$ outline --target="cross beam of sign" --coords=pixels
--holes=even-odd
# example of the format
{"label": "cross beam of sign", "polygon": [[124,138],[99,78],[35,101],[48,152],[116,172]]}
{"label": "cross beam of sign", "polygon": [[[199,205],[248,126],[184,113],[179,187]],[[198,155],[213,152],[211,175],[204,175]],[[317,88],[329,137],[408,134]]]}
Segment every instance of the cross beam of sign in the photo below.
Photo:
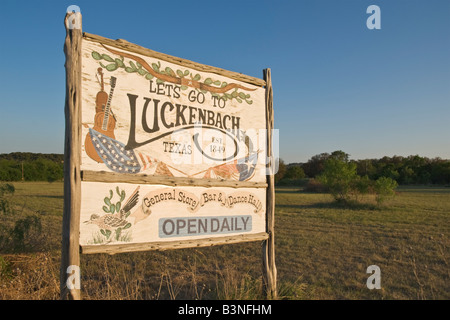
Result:
{"label": "cross beam of sign", "polygon": [[221,88],[208,85],[192,79],[187,79],[174,76],[166,74],[162,74],[155,71],[153,69],[145,60],[137,56],[131,54],[118,51],[107,47],[101,44],[105,49],[114,54],[131,59],[139,63],[151,74],[158,79],[179,85],[182,85],[207,91],[215,93],[224,93],[232,89],[236,88],[248,91],[253,91],[257,88],[248,88],[236,83],[231,83]]}

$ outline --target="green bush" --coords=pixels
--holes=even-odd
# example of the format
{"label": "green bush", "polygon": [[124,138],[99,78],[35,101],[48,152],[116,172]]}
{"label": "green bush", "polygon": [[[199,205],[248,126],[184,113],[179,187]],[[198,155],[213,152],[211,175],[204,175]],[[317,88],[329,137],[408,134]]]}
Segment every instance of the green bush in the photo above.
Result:
{"label": "green bush", "polygon": [[370,180],[368,176],[366,175],[362,177],[357,174],[357,167],[356,163],[347,161],[343,159],[334,158],[330,158],[325,161],[323,173],[318,176],[318,181],[326,187],[337,202],[343,202],[348,203],[352,197],[358,203],[359,196],[371,193],[375,193],[377,203],[380,204],[385,201],[388,197],[395,195],[395,189],[398,185],[396,181],[389,177],[379,177],[376,181]]}
{"label": "green bush", "polygon": [[325,161],[324,170],[322,174],[318,176],[318,181],[328,187],[329,191],[337,202],[345,202],[349,200],[351,193],[355,193],[355,186],[358,176],[356,172],[356,164],[351,162],[347,162],[336,158],[330,158]]}
{"label": "green bush", "polygon": [[396,181],[391,178],[387,177],[379,177],[375,182],[374,187],[376,194],[376,200],[378,204],[380,204],[385,201],[388,197],[391,197],[395,195],[395,189],[398,185]]}

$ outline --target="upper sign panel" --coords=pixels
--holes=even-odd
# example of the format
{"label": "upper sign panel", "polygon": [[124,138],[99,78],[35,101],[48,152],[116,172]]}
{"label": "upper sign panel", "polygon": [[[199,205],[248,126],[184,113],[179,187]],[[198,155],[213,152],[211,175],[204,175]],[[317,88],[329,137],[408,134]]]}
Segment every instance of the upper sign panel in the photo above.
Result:
{"label": "upper sign panel", "polygon": [[199,71],[186,66],[176,64],[83,39],[82,96],[82,170],[107,171],[119,173],[157,175],[171,177],[186,177],[200,179],[219,179],[243,181],[265,182],[265,151],[266,145],[265,88],[238,81],[218,74]]}

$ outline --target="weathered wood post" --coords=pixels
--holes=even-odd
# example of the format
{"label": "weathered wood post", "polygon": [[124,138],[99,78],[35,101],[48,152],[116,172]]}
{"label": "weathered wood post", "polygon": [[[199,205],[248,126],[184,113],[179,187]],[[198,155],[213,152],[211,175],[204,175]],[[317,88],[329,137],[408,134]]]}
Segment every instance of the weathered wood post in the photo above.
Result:
{"label": "weathered wood post", "polygon": [[275,262],[274,222],[275,206],[274,171],[273,173],[274,163],[272,140],[272,132],[274,120],[273,109],[273,93],[271,79],[271,70],[268,68],[263,71],[264,79],[266,83],[266,91],[265,96],[266,112],[267,134],[267,158],[269,161],[269,173],[267,176],[266,203],[266,231],[268,234],[268,239],[263,241],[262,251],[263,273],[263,287],[265,295],[269,299],[277,299],[277,272]]}
{"label": "weathered wood post", "polygon": [[64,206],[63,219],[61,263],[60,278],[60,298],[77,300],[81,298],[80,295],[79,281],[76,281],[75,285],[67,285],[67,278],[72,275],[67,273],[70,266],[78,268],[78,273],[73,276],[79,277],[80,254],[79,246],[80,205],[81,187],[81,181],[80,166],[81,158],[80,154],[81,146],[81,47],[82,41],[81,12],[71,12],[66,14],[64,22],[66,30],[66,35],[64,49],[66,60],[65,66],[66,70],[65,126],[64,171]]}

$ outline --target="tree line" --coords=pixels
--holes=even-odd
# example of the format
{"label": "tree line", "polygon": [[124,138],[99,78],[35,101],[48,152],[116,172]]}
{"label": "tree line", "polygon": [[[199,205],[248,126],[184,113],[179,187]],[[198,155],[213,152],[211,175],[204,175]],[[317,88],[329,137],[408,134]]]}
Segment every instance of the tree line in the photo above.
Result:
{"label": "tree line", "polygon": [[450,184],[450,160],[446,160],[439,158],[430,158],[413,155],[406,157],[399,156],[387,157],[387,156],[377,159],[350,160],[348,154],[340,150],[329,153],[323,153],[313,156],[305,163],[294,163],[286,164],[280,159],[278,172],[275,177],[275,183],[280,185],[287,184],[294,184],[298,181],[307,178],[316,178],[324,172],[326,162],[330,159],[337,159],[344,162],[353,163],[356,167],[356,172],[359,176],[363,177],[367,176],[370,180],[377,180],[382,177],[390,178],[401,185],[416,184],[439,184],[441,185]]}
{"label": "tree line", "polygon": [[[377,159],[349,160],[350,155],[339,150],[331,153],[322,153],[314,156],[304,163],[295,163],[285,164],[281,158],[279,164],[279,169],[275,177],[276,184],[294,184],[300,180],[307,178],[316,178],[324,172],[325,164],[328,159],[336,159],[355,164],[357,174],[362,177],[366,176],[374,181],[381,177],[391,178],[400,185],[415,184],[450,184],[450,161],[439,158],[430,158],[413,155],[406,157],[399,156],[387,157],[387,156]],[[0,154],[0,181],[57,181],[63,179],[64,154],[49,154],[22,152],[16,152],[7,154]]]}
{"label": "tree line", "polygon": [[50,154],[14,152],[15,153],[4,154],[0,154],[0,181],[47,181],[51,182],[61,180],[63,179],[64,163],[63,161],[64,155],[60,154]]}

